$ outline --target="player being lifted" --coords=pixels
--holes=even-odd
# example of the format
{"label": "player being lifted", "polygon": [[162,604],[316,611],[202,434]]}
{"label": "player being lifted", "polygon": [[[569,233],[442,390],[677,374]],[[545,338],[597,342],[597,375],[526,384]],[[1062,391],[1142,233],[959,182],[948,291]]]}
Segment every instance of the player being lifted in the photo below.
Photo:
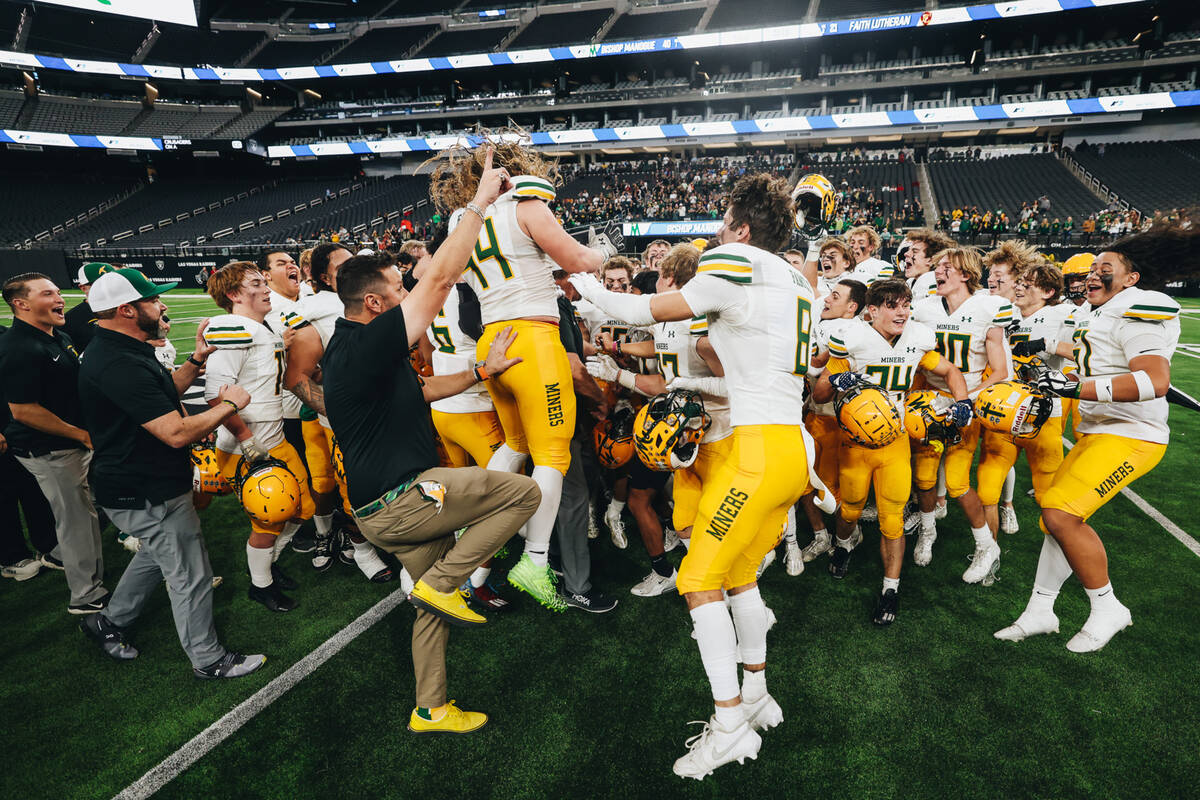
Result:
{"label": "player being lifted", "polygon": [[[813,294],[808,281],[774,253],[784,248],[791,235],[793,207],[785,182],[759,174],[744,176],[734,185],[717,239],[722,244],[702,255],[696,276],[678,291],[644,296],[607,293],[592,275],[571,277],[582,295],[615,317],[637,325],[686,320],[707,314],[710,340],[724,368],[733,432],[730,455],[704,485],[689,549],[678,574],[677,587],[689,607],[702,660],[711,685],[716,712],[701,732],[688,741],[688,752],[673,765],[677,775],[700,779],[725,763],[757,757],[761,742],[758,731],[779,724],[783,713],[767,691],[765,678],[767,614],[755,577],[763,556],[777,544],[788,512],[807,485],[807,461],[803,429],[804,375],[808,370]],[[737,665],[739,647],[744,665],[744,684],[739,687]],[[728,607],[721,588],[728,589]]]}
{"label": "player being lifted", "polygon": [[[971,400],[983,389],[1008,377],[1009,354],[1004,331],[1013,319],[1012,304],[998,297],[977,293],[982,276],[982,263],[977,251],[967,248],[952,248],[941,253],[936,266],[937,295],[917,301],[912,308],[912,320],[934,329],[939,353],[963,373]],[[979,583],[994,570],[1000,557],[1000,549],[987,523],[977,493],[970,485],[971,469],[980,434],[979,421],[973,420],[961,430],[961,442],[945,449],[946,482],[949,495],[958,499],[971,527],[976,546],[972,562],[963,575],[964,582]],[[915,478],[921,510],[921,528],[914,554],[915,563],[926,566],[932,558],[932,546],[937,535],[935,517],[935,489],[938,465],[943,455],[927,444],[917,450],[915,458]],[[950,394],[949,386],[940,375],[928,375],[930,387],[944,394]]]}
{"label": "player being lifted", "polygon": [[509,582],[556,612],[566,608],[558,594],[548,562],[548,549],[561,497],[563,477],[570,464],[570,441],[575,429],[575,400],[571,369],[559,335],[557,291],[552,274],[557,266],[569,272],[594,271],[617,250],[605,235],[593,236],[590,247],[582,245],[564,231],[547,204],[555,197],[556,172],[535,153],[505,136],[494,142],[494,166],[505,168],[512,177],[513,188],[484,210],[470,204],[483,169],[483,149],[456,148],[442,153],[431,180],[431,197],[445,216],[460,208],[485,220],[465,274],[466,281],[479,297],[483,329],[477,352],[482,360],[495,338],[509,326],[517,336],[508,354],[521,362],[486,383],[506,438],[487,464],[488,469],[518,472],[528,457],[533,461],[532,477],[542,491],[542,501],[524,529],[525,551],[508,576]]}
{"label": "player being lifted", "polygon": [[[906,395],[918,371],[944,382],[955,401],[949,410],[949,421],[960,428],[970,423],[973,414],[962,372],[938,353],[935,332],[920,323],[910,322],[912,292],[902,280],[889,279],[875,282],[866,291],[867,321],[855,318],[828,339],[831,358],[813,389],[814,401],[821,403],[832,401],[836,393],[851,391],[864,380],[878,385],[893,403],[899,418],[903,419]],[[891,625],[898,611],[898,588],[905,547],[903,517],[913,482],[909,438],[902,430],[890,443],[872,448],[843,435],[839,464],[841,503],[836,519],[837,539],[829,570],[835,578],[845,577],[852,545],[850,540],[870,488],[874,488],[881,534],[880,551],[884,569],[883,587],[872,620],[877,625]],[[856,420],[865,431],[874,428],[879,420],[864,418]],[[857,413],[872,416],[880,412],[867,404]]]}
{"label": "player being lifted", "polygon": [[[1066,647],[1073,652],[1096,651],[1132,622],[1131,611],[1116,599],[1109,577],[1106,551],[1095,529],[1086,521],[1125,487],[1152,470],[1162,458],[1169,439],[1167,393],[1170,383],[1170,361],[1180,336],[1179,305],[1162,292],[1142,290],[1139,285],[1161,286],[1183,270],[1193,271],[1200,260],[1200,226],[1176,223],[1122,238],[1097,255],[1086,283],[1086,303],[1073,311],[1069,323],[1078,375],[1049,371],[1038,381],[1039,388],[1065,398],[1078,398],[1080,418],[1075,445],[1063,461],[1041,501],[1044,538],[1031,599],[1014,624],[994,634],[998,638],[1016,641],[1038,634],[1057,632],[1060,625],[1052,607],[1063,584],[1073,572],[1084,586],[1092,607],[1087,621]],[[1047,339],[1029,343],[1040,351],[1058,352],[1057,343]]]}

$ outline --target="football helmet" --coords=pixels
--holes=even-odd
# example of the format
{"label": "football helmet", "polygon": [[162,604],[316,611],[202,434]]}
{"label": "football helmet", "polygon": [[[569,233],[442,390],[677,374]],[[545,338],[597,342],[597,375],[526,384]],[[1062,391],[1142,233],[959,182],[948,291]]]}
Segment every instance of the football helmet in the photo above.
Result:
{"label": "football helmet", "polygon": [[922,444],[929,444],[939,449],[947,445],[957,444],[961,439],[959,429],[948,421],[947,413],[952,402],[950,398],[927,389],[910,392],[906,398],[904,421],[904,426],[911,439]]}
{"label": "football helmet", "polygon": [[301,508],[301,491],[297,479],[284,462],[274,458],[269,458],[251,465],[243,458],[239,462],[235,477],[239,500],[246,511],[253,519],[264,525],[279,525],[298,516]]}
{"label": "football helmet", "polygon": [[795,228],[808,238],[817,237],[828,225],[834,215],[836,204],[836,194],[832,183],[821,174],[809,174],[800,180],[792,192],[792,198],[795,208]]}
{"label": "football helmet", "polygon": [[901,419],[895,407],[886,393],[876,385],[864,379],[857,382],[848,390],[838,393],[834,401],[835,412],[839,425],[851,440],[864,447],[874,449],[886,446],[895,440],[903,431]]}
{"label": "football helmet", "polygon": [[701,394],[690,390],[675,390],[657,396],[641,408],[636,416],[633,428],[635,450],[642,463],[654,470],[668,471],[690,466],[696,458],[700,441],[711,424],[711,417],[705,412]]}
{"label": "football helmet", "polygon": [[975,410],[981,426],[987,429],[1020,438],[1031,438],[1036,436],[1053,411],[1053,400],[1032,390],[1028,385],[1015,381],[1004,381],[992,385],[980,392],[975,402]]}
{"label": "football helmet", "polygon": [[633,440],[633,431],[635,416],[632,407],[622,401],[608,418],[597,423],[593,430],[593,436],[597,458],[601,466],[610,469],[616,469],[628,463],[634,455],[635,447]]}
{"label": "football helmet", "polygon": [[1017,381],[1031,387],[1036,386],[1040,376],[1051,369],[1040,356],[1031,356],[1020,360],[1014,356],[1014,364]]}
{"label": "football helmet", "polygon": [[1087,275],[1090,271],[1096,256],[1089,252],[1081,252],[1068,258],[1062,265],[1061,270],[1064,277],[1079,274]]}
{"label": "football helmet", "polygon": [[200,493],[215,495],[222,495],[230,493],[232,489],[221,473],[214,450],[211,446],[198,446],[192,448],[190,456],[193,466],[193,491]]}

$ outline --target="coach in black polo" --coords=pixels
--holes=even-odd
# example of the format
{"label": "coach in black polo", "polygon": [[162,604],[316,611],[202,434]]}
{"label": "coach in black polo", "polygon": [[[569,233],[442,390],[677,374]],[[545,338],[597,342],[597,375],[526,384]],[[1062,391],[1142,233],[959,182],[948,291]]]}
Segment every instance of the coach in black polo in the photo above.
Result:
{"label": "coach in black polo", "polygon": [[108,655],[125,661],[139,654],[126,640],[124,630],[135,621],[149,597],[165,579],[177,633],[198,678],[236,677],[254,671],[266,660],[262,655],[246,656],[227,651],[218,640],[212,614],[212,572],[192,498],[192,469],[188,448],[249,403],[249,395],[237,386],[222,386],[218,398],[223,402],[199,415],[185,416],[180,401],[181,394],[193,382],[211,350],[203,341],[201,325],[195,353],[173,374],[160,364],[149,341],[165,336],[162,317],[167,309],[158,296],[176,284],[154,285],[135,269],[119,269],[99,276],[88,295],[99,324],[79,370],[79,395],[95,449],[91,475],[98,503],[119,529],[139,539],[141,546],[123,573],[106,610],[80,621],[83,632],[100,643]]}
{"label": "coach in black polo", "polygon": [[87,477],[92,454],[90,437],[84,428],[78,394],[79,355],[70,338],[62,333],[65,304],[57,286],[43,273],[26,273],[10,277],[3,286],[3,297],[14,313],[13,327],[0,340],[0,386],[13,418],[4,431],[9,447],[19,462],[36,478],[51,507],[55,519],[59,555],[49,554],[42,558],[44,565],[64,570],[70,592],[69,613],[88,614],[101,610],[109,598],[103,583],[103,561],[98,517],[90,496]]}

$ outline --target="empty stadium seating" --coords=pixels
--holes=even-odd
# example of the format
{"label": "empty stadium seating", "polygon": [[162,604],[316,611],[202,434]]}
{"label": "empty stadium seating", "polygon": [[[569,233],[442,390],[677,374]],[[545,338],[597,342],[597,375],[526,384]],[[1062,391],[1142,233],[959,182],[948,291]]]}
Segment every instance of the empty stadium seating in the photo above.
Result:
{"label": "empty stadium seating", "polygon": [[1102,156],[1095,147],[1077,149],[1072,157],[1106,188],[1117,193],[1120,198],[1145,214],[1151,214],[1155,211],[1194,206],[1198,195],[1196,175],[1200,174],[1200,139],[1178,142],[1147,142],[1107,144]]}
{"label": "empty stadium seating", "polygon": [[1022,205],[1045,195],[1051,200],[1050,217],[1065,220],[1068,215],[1073,216],[1077,222],[1096,210],[1100,202],[1091,192],[1087,190],[1055,156],[1047,154],[1005,156],[980,160],[931,161],[928,168],[938,206],[943,209],[977,205],[981,210],[1004,209],[1012,220],[1016,220]]}

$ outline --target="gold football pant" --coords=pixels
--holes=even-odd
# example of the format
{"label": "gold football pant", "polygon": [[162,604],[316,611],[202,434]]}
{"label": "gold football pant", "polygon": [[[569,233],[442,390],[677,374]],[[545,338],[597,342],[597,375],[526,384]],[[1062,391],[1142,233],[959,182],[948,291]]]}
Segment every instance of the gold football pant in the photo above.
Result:
{"label": "gold football pant", "polygon": [[465,413],[447,413],[432,409],[431,415],[436,430],[441,440],[451,467],[461,467],[470,466],[473,460],[475,465],[486,468],[492,454],[504,441],[504,433],[494,410]]}
{"label": "gold football pant", "polygon": [[1020,452],[1024,452],[1030,467],[1033,486],[1039,505],[1049,488],[1054,475],[1063,461],[1062,430],[1062,417],[1055,417],[1046,421],[1037,435],[1031,438],[1019,438],[989,430],[982,432],[983,446],[977,472],[978,494],[983,506],[993,506],[998,504],[1006,476],[1010,468],[1015,464]]}
{"label": "gold football pant", "polygon": [[835,498],[840,498],[840,458],[843,433],[835,417],[812,414],[808,420],[808,429],[816,445],[815,471]]}
{"label": "gold football pant", "polygon": [[575,427],[576,403],[570,366],[556,324],[529,320],[514,320],[488,324],[477,344],[477,357],[484,360],[494,339],[508,326],[517,334],[507,353],[510,358],[521,357],[523,361],[486,382],[509,448],[517,452],[530,454],[534,465],[554,468],[565,475],[570,463],[570,443]]}
{"label": "gold football pant", "polygon": [[843,441],[840,455],[841,517],[849,523],[857,523],[867,498],[870,485],[874,485],[879,525],[882,535],[887,538],[896,539],[903,536],[903,509],[910,496],[912,484],[910,441],[907,436],[900,436],[890,444],[878,449],[868,449],[848,440]]}
{"label": "gold football pant", "polygon": [[743,586],[754,582],[761,560],[780,540],[788,511],[799,498],[807,485],[807,467],[796,467],[807,463],[800,425],[736,426],[732,438],[732,453],[718,468],[711,481],[705,481],[689,550],[679,569],[677,588],[680,594]]}
{"label": "gold football pant", "polygon": [[962,440],[958,444],[946,448],[944,454],[940,454],[929,445],[918,445],[915,454],[915,484],[919,490],[930,490],[936,486],[938,466],[944,456],[946,463],[946,482],[948,495],[953,498],[958,498],[971,489],[970,476],[972,464],[980,436],[980,425],[976,418],[969,425],[961,429]]}
{"label": "gold football pant", "polygon": [[1086,520],[1124,488],[1153,469],[1163,457],[1167,445],[1109,434],[1081,434],[1055,474],[1041,504],[1044,509],[1058,510]]}
{"label": "gold football pant", "polygon": [[302,420],[302,428],[305,444],[305,459],[312,486],[313,492],[323,495],[334,491],[337,487],[332,460],[332,436],[330,431],[322,426],[319,420]]}
{"label": "gold football pant", "polygon": [[[313,516],[315,509],[314,503],[308,488],[308,475],[301,457],[290,443],[284,440],[268,452],[270,456],[283,462],[296,479],[300,488],[301,507],[296,519],[308,520]],[[243,459],[242,454],[233,454],[217,449],[215,454],[221,474],[231,486],[235,486],[235,477],[238,467]],[[251,518],[251,527],[254,532],[275,535],[281,533],[286,523],[275,525],[266,525]]]}
{"label": "gold football pant", "polygon": [[673,513],[672,522],[675,530],[683,530],[695,523],[704,487],[712,480],[721,465],[731,458],[734,437],[731,435],[714,442],[701,441],[695,462],[690,467],[674,471],[673,496]]}

